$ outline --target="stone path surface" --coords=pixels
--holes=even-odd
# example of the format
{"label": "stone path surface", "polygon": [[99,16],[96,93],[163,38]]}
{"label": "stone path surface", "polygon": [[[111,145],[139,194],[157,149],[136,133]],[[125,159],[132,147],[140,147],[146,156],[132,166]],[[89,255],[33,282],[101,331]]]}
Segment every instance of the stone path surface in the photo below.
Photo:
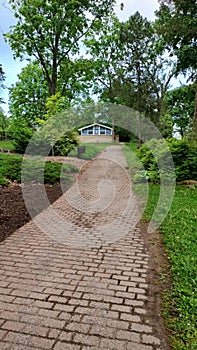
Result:
{"label": "stone path surface", "polygon": [[79,174],[77,182],[55,203],[13,234],[0,245],[0,350],[39,350],[43,349],[66,350],[110,349],[119,350],[160,350],[169,349],[162,335],[156,330],[151,318],[147,313],[147,302],[150,286],[147,281],[149,264],[149,255],[146,249],[142,233],[136,227],[140,214],[126,169],[127,165],[120,146],[109,146],[98,159],[86,164]]}

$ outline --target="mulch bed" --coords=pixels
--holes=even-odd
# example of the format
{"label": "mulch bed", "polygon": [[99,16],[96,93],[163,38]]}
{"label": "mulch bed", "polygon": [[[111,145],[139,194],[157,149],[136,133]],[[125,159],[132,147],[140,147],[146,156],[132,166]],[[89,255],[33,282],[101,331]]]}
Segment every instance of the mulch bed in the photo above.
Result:
{"label": "mulch bed", "polygon": [[[3,241],[6,237],[25,224],[32,219],[28,212],[24,201],[21,186],[18,184],[12,184],[8,187],[0,187],[0,241]],[[58,199],[62,195],[62,191],[59,183],[55,185],[45,185],[46,192],[50,203],[52,203]],[[46,208],[46,204],[40,201],[40,205],[35,214],[36,215],[41,211]],[[69,183],[67,187],[71,186]],[[37,190],[39,185],[37,185]]]}

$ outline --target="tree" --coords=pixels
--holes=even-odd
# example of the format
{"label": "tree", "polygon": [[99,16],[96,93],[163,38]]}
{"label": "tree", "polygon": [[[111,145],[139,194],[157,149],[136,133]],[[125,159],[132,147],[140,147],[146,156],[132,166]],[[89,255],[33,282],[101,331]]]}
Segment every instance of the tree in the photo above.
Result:
{"label": "tree", "polygon": [[165,106],[167,109],[169,114],[171,115],[175,131],[179,132],[182,138],[186,136],[189,131],[191,127],[193,117],[194,103],[195,92],[196,88],[195,84],[193,84],[188,86],[186,85],[180,87],[170,91],[168,91],[165,97]]}
{"label": "tree", "polygon": [[149,118],[159,127],[160,118],[162,113],[163,104],[163,100],[172,78],[175,73],[173,61],[168,58],[158,54],[157,45],[158,47],[158,36],[156,35],[154,25],[145,18],[143,18],[138,12],[131,16],[128,21],[122,24],[121,35],[121,40],[124,45],[124,59],[125,79],[128,86],[130,85],[131,89],[136,97],[130,100],[130,107],[137,109],[141,113],[145,114],[145,116]]}
{"label": "tree", "polygon": [[[196,46],[197,32],[196,30],[197,26],[197,4],[196,0],[160,0],[160,10],[156,13],[158,18],[157,22],[157,30],[162,36],[162,46],[168,49],[172,54],[176,55],[178,60],[177,65],[177,72],[183,72],[190,71],[190,76],[194,82],[196,82],[197,56],[197,44]],[[197,83],[196,86],[196,90],[194,107],[193,122],[193,132],[196,138],[197,136]]]}
{"label": "tree", "polygon": [[[3,81],[4,83],[5,80],[5,74],[3,70],[1,63],[0,66],[0,93],[4,87]],[[0,98],[0,103],[3,103],[3,101],[1,97]]]}
{"label": "tree", "polygon": [[30,62],[27,66],[23,68],[21,72],[18,76],[18,80],[14,86],[13,84],[9,91],[9,111],[11,115],[11,119],[12,125],[17,124],[25,124],[30,128],[34,129],[38,126],[37,119],[43,119],[44,115],[46,112],[46,100],[49,95],[48,90],[47,84],[40,65],[36,62]]}
{"label": "tree", "polygon": [[164,47],[171,51],[171,52],[177,56],[178,60],[178,70],[182,71],[189,68],[196,69],[197,67],[197,62],[196,58],[197,54],[197,48],[196,44],[197,34],[196,30],[197,24],[197,5],[196,0],[160,0],[160,9],[156,13],[158,19],[156,22],[158,31],[162,36],[163,43]]}
{"label": "tree", "polygon": [[0,109],[0,139],[5,139],[6,137],[6,130],[8,126],[8,119],[3,112],[1,108]]}
{"label": "tree", "polygon": [[101,21],[112,11],[115,0],[99,0],[95,2],[94,0],[84,0],[80,1],[74,0],[69,0],[65,1],[59,0],[48,1],[40,0],[9,0],[18,21],[16,25],[12,27],[11,31],[5,36],[14,52],[16,57],[23,59],[27,56],[33,56],[39,61],[44,73],[48,86],[50,96],[55,95],[57,91],[57,84],[58,78],[61,74],[61,67],[63,63],[69,61],[72,55],[79,53],[80,41],[83,37],[90,29],[96,21]]}
{"label": "tree", "polygon": [[113,103],[117,102],[117,90],[114,86],[114,81],[120,78],[122,71],[121,66],[123,55],[122,57],[123,48],[120,39],[120,28],[121,24],[116,16],[113,15],[104,22],[101,26],[93,27],[91,31],[87,34],[84,42],[87,49],[87,54],[91,57],[88,62],[88,71],[85,71],[88,73],[87,80],[91,80],[93,87],[93,93],[97,94],[104,100],[111,101],[109,102]]}
{"label": "tree", "polygon": [[137,12],[124,23],[120,23],[116,17],[112,16],[108,22],[95,33],[95,31],[88,33],[85,44],[88,48],[88,54],[91,55],[89,66],[91,72],[91,61],[92,63],[92,76],[93,80],[94,92],[98,93],[102,100],[125,105],[131,107],[152,120],[159,128],[160,126],[164,97],[172,77],[175,74],[173,60],[158,54],[157,48],[158,40],[153,24],[143,17]]}

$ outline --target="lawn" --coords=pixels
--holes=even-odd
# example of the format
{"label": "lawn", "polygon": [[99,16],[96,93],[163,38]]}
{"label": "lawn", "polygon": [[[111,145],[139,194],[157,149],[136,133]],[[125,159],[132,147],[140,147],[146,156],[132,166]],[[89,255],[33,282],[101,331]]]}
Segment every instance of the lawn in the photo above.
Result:
{"label": "lawn", "polygon": [[[176,350],[192,350],[197,349],[197,212],[196,208],[197,200],[197,189],[190,189],[177,185],[173,202],[170,210],[160,229],[169,259],[171,267],[172,290],[166,293],[164,303],[164,313],[167,325],[171,331],[171,340],[172,348]],[[143,219],[149,221],[155,207],[159,193],[159,185],[149,185],[149,196]]]}
{"label": "lawn", "polygon": [[[81,159],[90,160],[92,159],[102,152],[106,147],[110,145],[110,143],[86,143],[81,145],[81,146],[85,146],[85,153],[81,154]],[[77,157],[77,146],[75,149],[70,152],[68,156],[75,157]]]}
{"label": "lawn", "polygon": [[7,150],[14,150],[14,146],[12,141],[5,140],[7,141],[0,140],[0,149]]}
{"label": "lawn", "polygon": [[[163,303],[163,311],[165,318],[166,326],[170,331],[170,342],[173,350],[197,350],[197,212],[196,208],[197,204],[197,188],[192,189],[182,186],[177,186],[175,192],[174,199],[168,214],[161,226],[159,232],[161,234],[169,260],[171,268],[170,273],[171,277],[172,289],[165,292]],[[149,222],[156,206],[159,195],[160,187],[159,185],[148,184],[148,199],[142,220]],[[139,160],[135,156],[136,145],[130,145],[129,148],[125,147],[124,151],[129,165],[132,178],[135,172],[140,166]],[[134,187],[137,195],[143,196],[147,195],[146,186],[137,183]]]}

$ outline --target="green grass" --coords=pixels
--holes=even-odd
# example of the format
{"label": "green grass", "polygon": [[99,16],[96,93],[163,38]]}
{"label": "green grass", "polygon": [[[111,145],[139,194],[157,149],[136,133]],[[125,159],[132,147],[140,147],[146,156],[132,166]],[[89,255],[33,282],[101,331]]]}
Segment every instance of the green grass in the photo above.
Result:
{"label": "green grass", "polygon": [[[172,288],[165,293],[163,303],[163,311],[167,328],[170,330],[170,342],[173,350],[197,350],[197,209],[197,189],[192,189],[182,186],[177,186],[175,192],[174,198],[169,212],[161,226],[160,230],[170,264],[171,268],[170,273]],[[141,197],[146,197],[147,201],[146,207],[142,219],[143,221],[150,222],[159,197],[160,186],[151,184],[144,186],[144,184],[135,184],[134,189],[136,194]],[[133,144],[125,147],[124,152],[129,165],[132,178],[139,167],[139,162],[135,156],[135,152],[136,146]],[[148,196],[146,189],[148,186]]]}
{"label": "green grass", "polygon": [[[85,146],[85,153],[81,154],[81,159],[90,160],[92,159],[102,152],[106,147],[110,145],[110,143],[86,143],[81,145]],[[75,157],[77,157],[77,146],[75,149],[70,152],[68,156]]]}
{"label": "green grass", "polygon": [[[173,202],[169,212],[161,227],[160,231],[163,235],[163,239],[170,262],[171,268],[172,290],[167,292],[165,299],[165,307],[164,312],[167,324],[171,332],[171,340],[172,348],[176,350],[192,350],[197,349],[197,213],[196,209],[197,197],[197,189],[189,189],[181,186],[177,186]],[[159,185],[149,185],[149,196],[147,206],[144,213],[144,219],[150,220],[159,195]]]}
{"label": "green grass", "polygon": [[53,184],[58,183],[61,181],[72,182],[72,173],[79,170],[71,165],[52,162],[48,161],[44,163],[41,159],[27,159],[23,161],[22,156],[18,155],[4,154],[0,154],[0,185],[5,186],[9,184],[9,181],[15,181],[19,183],[21,182],[21,168],[23,165],[23,179],[25,179],[25,183],[27,182],[42,183],[44,177],[44,183]]}
{"label": "green grass", "polygon": [[0,140],[0,149],[9,150],[14,150],[14,146],[12,141],[4,141]]}
{"label": "green grass", "polygon": [[[134,179],[136,172],[142,169],[142,164],[139,159],[136,155],[137,147],[138,149],[138,144],[134,142],[132,143],[127,143],[123,148],[123,152],[126,158],[127,163],[129,168],[129,172],[130,176],[133,181]],[[139,202],[139,203],[143,209],[148,197],[148,184],[147,182],[143,182],[141,183],[137,183],[133,185],[133,188],[138,197],[139,197],[144,200]]]}
{"label": "green grass", "polygon": [[136,155],[137,145],[136,143],[127,143],[123,148],[123,152],[126,158],[127,162],[127,163],[129,167],[130,174],[133,180],[135,173],[135,172],[141,168],[141,163],[139,159],[138,159]]}

